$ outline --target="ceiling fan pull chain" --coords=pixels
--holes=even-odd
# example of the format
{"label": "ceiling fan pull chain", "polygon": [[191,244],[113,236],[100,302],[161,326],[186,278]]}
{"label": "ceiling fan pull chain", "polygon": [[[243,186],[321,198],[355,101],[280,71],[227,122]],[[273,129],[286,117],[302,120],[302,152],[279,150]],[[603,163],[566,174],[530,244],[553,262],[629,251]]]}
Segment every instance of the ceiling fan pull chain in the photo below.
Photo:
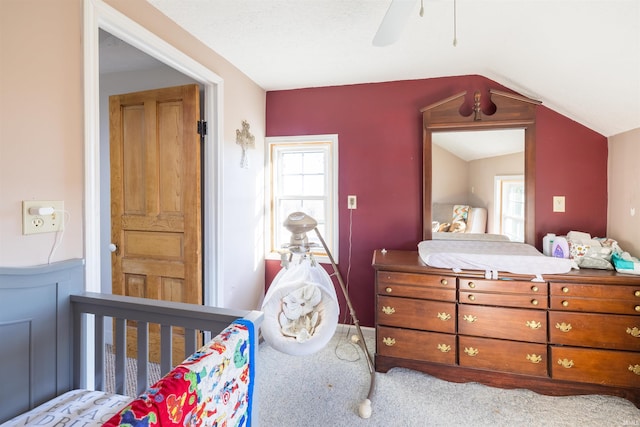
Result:
{"label": "ceiling fan pull chain", "polygon": [[453,2],[453,9],[454,7],[453,14],[453,25],[454,33],[453,42],[453,46],[456,47],[457,45],[457,1],[455,0]]}

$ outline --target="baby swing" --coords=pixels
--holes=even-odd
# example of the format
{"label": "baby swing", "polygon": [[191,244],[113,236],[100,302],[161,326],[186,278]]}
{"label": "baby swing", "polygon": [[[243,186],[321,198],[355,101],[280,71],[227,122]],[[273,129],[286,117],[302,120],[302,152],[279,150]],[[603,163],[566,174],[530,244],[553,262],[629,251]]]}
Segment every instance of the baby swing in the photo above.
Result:
{"label": "baby swing", "polygon": [[359,406],[358,412],[361,418],[369,418],[371,414],[371,403],[375,382],[375,371],[360,326],[341,275],[329,250],[317,227],[317,221],[304,213],[296,212],[289,215],[282,225],[292,233],[290,243],[285,247],[288,251],[288,260],[283,254],[283,267],[274,279],[266,294],[262,307],[264,314],[262,333],[264,340],[275,349],[284,353],[294,355],[306,355],[314,353],[323,348],[334,335],[338,324],[339,308],[336,292],[330,274],[313,259],[310,248],[316,245],[308,241],[307,232],[313,229],[326,252],[344,296],[357,333],[351,340],[360,346],[365,356],[370,374],[370,385],[367,397]]}

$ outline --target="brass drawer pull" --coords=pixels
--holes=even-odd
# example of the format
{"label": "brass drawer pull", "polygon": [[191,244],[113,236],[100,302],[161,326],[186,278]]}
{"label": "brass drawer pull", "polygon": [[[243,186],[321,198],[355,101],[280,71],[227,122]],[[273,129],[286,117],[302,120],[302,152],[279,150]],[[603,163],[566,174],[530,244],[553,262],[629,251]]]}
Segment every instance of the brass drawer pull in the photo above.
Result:
{"label": "brass drawer pull", "polygon": [[563,300],[562,303],[561,303],[563,307],[567,307],[569,306],[569,302],[565,300]]}
{"label": "brass drawer pull", "polygon": [[470,356],[472,357],[477,355],[479,352],[479,350],[472,347],[465,347],[464,352]]}
{"label": "brass drawer pull", "polygon": [[640,290],[636,290],[634,293],[634,294],[636,297],[640,297]]}
{"label": "brass drawer pull", "polygon": [[472,289],[474,289],[476,287],[475,283],[470,281],[469,283],[468,281],[468,287]]}
{"label": "brass drawer pull", "polygon": [[640,312],[640,305],[636,306],[634,307],[636,308],[634,308],[636,312]]}
{"label": "brass drawer pull", "polygon": [[464,315],[463,318],[463,320],[469,322],[469,323],[473,323],[477,321],[477,316],[469,315]]}
{"label": "brass drawer pull", "polygon": [[475,295],[471,294],[469,296],[468,294],[468,299],[471,301],[475,301],[476,297],[475,299]]}
{"label": "brass drawer pull", "polygon": [[531,287],[531,290],[534,292],[538,292],[539,290],[538,286],[535,286],[535,285]]}
{"label": "brass drawer pull", "polygon": [[537,299],[533,299],[532,301],[531,299],[531,304],[535,306],[539,305],[539,301]]}
{"label": "brass drawer pull", "polygon": [[569,332],[572,328],[571,324],[567,324],[563,322],[561,323],[556,323],[555,327],[561,331],[564,332]]}
{"label": "brass drawer pull", "polygon": [[570,368],[574,366],[574,364],[573,360],[569,360],[565,358],[565,359],[560,360],[560,359],[556,362],[560,365],[565,368]]}
{"label": "brass drawer pull", "polygon": [[447,321],[451,319],[451,315],[448,313],[437,313],[437,318],[443,321]]}
{"label": "brass drawer pull", "polygon": [[535,364],[537,364],[541,362],[542,360],[542,356],[540,355],[531,354],[527,354],[526,359],[531,362]]}
{"label": "brass drawer pull", "polygon": [[383,306],[382,309],[383,313],[388,314],[386,315],[391,315],[395,313],[395,308],[386,306]]}
{"label": "brass drawer pull", "polygon": [[632,328],[627,328],[625,332],[636,338],[640,338],[640,330],[638,327],[634,327]]}
{"label": "brass drawer pull", "polygon": [[628,370],[635,374],[640,376],[640,365],[636,364],[637,365],[629,365],[629,366]]}
{"label": "brass drawer pull", "polygon": [[386,293],[392,293],[392,288],[390,287],[386,287],[385,290]]}
{"label": "brass drawer pull", "polygon": [[448,284],[448,280],[443,278],[443,279],[440,280],[440,283],[444,286],[446,286]]}
{"label": "brass drawer pull", "polygon": [[540,329],[542,325],[541,326],[541,322],[533,321],[527,321],[526,324],[526,326],[532,329]]}
{"label": "brass drawer pull", "polygon": [[394,338],[388,337],[383,337],[383,343],[387,346],[391,346],[395,345],[396,341]]}
{"label": "brass drawer pull", "polygon": [[450,352],[451,348],[451,346],[450,345],[442,344],[438,344],[437,347],[438,350],[444,353],[446,353]]}
{"label": "brass drawer pull", "polygon": [[567,293],[569,292],[569,288],[565,287],[561,287],[563,288],[561,289],[563,293]]}

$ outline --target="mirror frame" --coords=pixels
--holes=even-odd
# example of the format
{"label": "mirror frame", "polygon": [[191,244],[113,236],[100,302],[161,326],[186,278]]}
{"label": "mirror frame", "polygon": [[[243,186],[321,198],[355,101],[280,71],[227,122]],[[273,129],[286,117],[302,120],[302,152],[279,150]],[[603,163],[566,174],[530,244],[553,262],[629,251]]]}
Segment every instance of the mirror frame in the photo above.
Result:
{"label": "mirror frame", "polygon": [[481,105],[482,101],[480,91],[475,92],[473,105],[469,114],[465,115],[462,110],[467,92],[462,92],[428,106],[421,109],[423,122],[423,240],[432,240],[432,133],[440,131],[454,131],[487,130],[513,128],[524,129],[525,147],[525,165],[524,169],[525,183],[525,243],[535,245],[535,170],[536,166],[535,151],[535,140],[536,108],[541,102],[520,95],[489,89],[489,105],[495,106],[495,111],[485,113]]}

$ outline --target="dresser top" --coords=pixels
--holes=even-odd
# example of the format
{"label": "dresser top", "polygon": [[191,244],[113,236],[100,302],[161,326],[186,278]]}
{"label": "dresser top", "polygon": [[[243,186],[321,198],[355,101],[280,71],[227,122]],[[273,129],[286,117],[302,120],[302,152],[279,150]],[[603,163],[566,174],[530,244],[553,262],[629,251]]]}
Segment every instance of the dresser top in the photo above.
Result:
{"label": "dresser top", "polygon": [[[427,266],[420,258],[418,251],[394,250],[374,250],[372,265],[376,271],[381,270],[415,273],[470,277],[484,277],[486,272],[478,270],[467,270],[457,273],[449,269],[435,268]],[[640,275],[622,274],[612,270],[583,269],[573,270],[565,274],[546,274],[542,276],[546,281],[565,282],[594,282],[606,284],[640,285]],[[499,272],[499,277],[524,280],[531,280],[536,276]]]}

